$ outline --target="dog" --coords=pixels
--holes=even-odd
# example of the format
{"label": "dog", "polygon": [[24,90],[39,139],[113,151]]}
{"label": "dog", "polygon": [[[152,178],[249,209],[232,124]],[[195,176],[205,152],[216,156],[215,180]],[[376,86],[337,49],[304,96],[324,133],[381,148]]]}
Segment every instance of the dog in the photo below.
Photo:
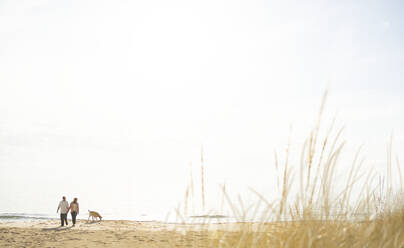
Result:
{"label": "dog", "polygon": [[96,211],[92,211],[88,210],[89,214],[88,222],[90,220],[90,216],[94,222],[94,219],[98,220],[97,219],[98,217],[100,221],[102,220],[102,216],[97,212]]}

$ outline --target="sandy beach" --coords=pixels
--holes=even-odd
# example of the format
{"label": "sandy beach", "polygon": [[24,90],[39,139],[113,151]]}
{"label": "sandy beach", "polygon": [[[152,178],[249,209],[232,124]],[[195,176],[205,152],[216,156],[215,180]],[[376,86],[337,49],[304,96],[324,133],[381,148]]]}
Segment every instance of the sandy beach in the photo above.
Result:
{"label": "sandy beach", "polygon": [[171,224],[155,222],[145,222],[114,220],[108,220],[100,222],[88,222],[84,220],[79,220],[75,227],[70,226],[59,227],[60,224],[58,220],[43,220],[39,221],[30,221],[24,222],[20,221],[0,223],[0,247],[45,247],[49,248],[54,247],[123,247],[208,247],[208,236],[209,231],[225,228],[229,228],[229,224],[212,224],[208,225],[200,224]]}

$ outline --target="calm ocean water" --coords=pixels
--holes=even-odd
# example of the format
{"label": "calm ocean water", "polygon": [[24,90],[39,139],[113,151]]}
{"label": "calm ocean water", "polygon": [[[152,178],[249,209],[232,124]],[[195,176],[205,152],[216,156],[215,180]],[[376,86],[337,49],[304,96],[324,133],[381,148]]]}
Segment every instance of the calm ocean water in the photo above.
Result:
{"label": "calm ocean water", "polygon": [[38,220],[57,219],[55,218],[57,217],[48,215],[40,214],[36,214],[18,213],[0,213],[0,222],[8,222],[13,221],[11,222],[18,221],[34,220]]}
{"label": "calm ocean water", "polygon": [[[255,214],[240,216],[237,218],[227,215],[210,214],[206,215],[196,215],[184,217],[185,216],[179,216],[174,213],[162,215],[163,214],[141,214],[135,215],[122,212],[114,213],[100,212],[104,220],[121,220],[144,221],[151,221],[173,223],[218,223],[235,222],[246,221],[257,222],[263,221],[267,222],[276,221],[287,221],[291,219],[277,216],[279,217],[269,218],[268,217],[263,218],[263,212],[259,212]],[[43,220],[59,220],[60,215],[56,213],[51,214],[35,213],[0,213],[0,222],[30,221]],[[364,219],[369,218],[369,215],[362,213],[357,213],[347,216],[349,219]],[[88,211],[83,211],[76,217],[81,220],[88,220]],[[337,217],[342,215],[335,212],[330,217]],[[317,219],[324,219],[324,216],[313,214],[319,218]],[[67,219],[71,218],[70,213]]]}
{"label": "calm ocean water", "polygon": [[[103,220],[121,220],[144,221],[153,221],[160,222],[179,223],[183,222],[192,223],[210,223],[231,222],[235,222],[235,219],[227,216],[215,215],[190,216],[186,218],[180,218],[176,216],[168,214],[164,216],[162,215],[151,215],[143,214],[136,216],[120,216],[115,214],[101,213]],[[21,213],[0,213],[0,222],[30,221],[45,220],[59,220],[59,214],[43,214]],[[83,220],[88,220],[88,212],[83,213],[79,214],[77,218]],[[70,213],[67,218],[69,219],[71,218]]]}

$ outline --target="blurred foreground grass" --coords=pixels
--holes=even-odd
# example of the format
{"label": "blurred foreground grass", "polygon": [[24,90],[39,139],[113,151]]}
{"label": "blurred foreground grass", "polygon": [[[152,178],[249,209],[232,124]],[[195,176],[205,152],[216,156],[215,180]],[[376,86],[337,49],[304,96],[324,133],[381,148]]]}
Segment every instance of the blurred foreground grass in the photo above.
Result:
{"label": "blurred foreground grass", "polygon": [[[371,170],[361,170],[363,162],[360,158],[360,148],[354,158],[349,170],[345,174],[343,187],[335,185],[337,179],[340,186],[342,178],[336,178],[336,168],[345,143],[339,140],[343,129],[334,131],[334,121],[325,131],[325,135],[320,139],[320,127],[327,91],[323,98],[317,121],[309,136],[301,149],[300,162],[296,179],[289,164],[289,146],[286,151],[286,158],[280,164],[275,153],[275,166],[278,171],[278,182],[280,193],[278,200],[270,202],[262,195],[252,190],[252,194],[256,194],[259,199],[257,206],[245,210],[241,200],[239,204],[234,204],[223,188],[223,193],[238,222],[236,229],[231,223],[226,228],[215,230],[203,229],[197,234],[193,231],[185,232],[184,236],[191,236],[198,235],[203,238],[194,243],[194,247],[321,247],[331,248],[338,247],[404,247],[404,221],[402,180],[400,165],[398,159],[394,168],[392,160],[391,141],[388,145],[387,154],[386,175],[382,177]],[[252,209],[259,216],[258,221],[245,220],[246,212]],[[393,187],[393,168],[400,184],[399,189]],[[185,207],[189,197],[189,187],[186,192]],[[183,217],[178,209],[178,217]],[[292,199],[291,194],[297,195]]]}

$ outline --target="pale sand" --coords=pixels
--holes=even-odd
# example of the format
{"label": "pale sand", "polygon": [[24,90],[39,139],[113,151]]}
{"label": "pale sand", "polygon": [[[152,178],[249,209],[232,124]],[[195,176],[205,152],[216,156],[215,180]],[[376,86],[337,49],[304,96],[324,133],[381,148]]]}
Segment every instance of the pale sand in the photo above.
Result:
{"label": "pale sand", "polygon": [[234,230],[238,228],[238,224],[171,224],[155,222],[117,221],[108,220],[100,222],[88,222],[84,220],[79,220],[75,227],[72,227],[70,222],[68,227],[59,227],[60,223],[56,220],[17,222],[0,223],[0,247],[75,247],[79,248],[90,247],[208,247],[208,233],[218,229]]}

